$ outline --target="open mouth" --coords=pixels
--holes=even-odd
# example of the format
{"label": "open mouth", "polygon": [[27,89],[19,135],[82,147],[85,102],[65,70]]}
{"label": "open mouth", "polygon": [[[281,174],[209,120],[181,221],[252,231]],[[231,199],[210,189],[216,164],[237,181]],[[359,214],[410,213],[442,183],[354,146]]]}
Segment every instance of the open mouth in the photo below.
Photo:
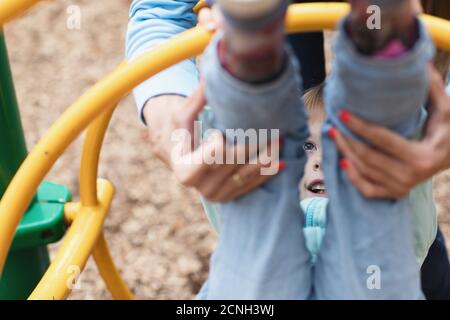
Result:
{"label": "open mouth", "polygon": [[319,195],[325,195],[326,193],[326,189],[323,180],[316,180],[312,182],[307,186],[307,190],[308,190],[313,193]]}

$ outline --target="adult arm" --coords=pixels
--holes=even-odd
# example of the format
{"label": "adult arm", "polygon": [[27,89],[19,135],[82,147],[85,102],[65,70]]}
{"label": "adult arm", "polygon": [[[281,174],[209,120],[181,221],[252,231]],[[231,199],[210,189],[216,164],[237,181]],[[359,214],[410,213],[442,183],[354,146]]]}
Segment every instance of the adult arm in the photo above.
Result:
{"label": "adult arm", "polygon": [[[220,165],[212,166],[202,163],[202,149],[219,152],[225,148],[231,148],[225,144],[224,136],[215,136],[203,143],[202,147],[185,154],[174,154],[175,144],[172,138],[174,133],[181,129],[188,131],[193,137],[194,129],[194,122],[205,105],[203,86],[194,91],[198,84],[198,73],[194,60],[188,60],[177,65],[152,77],[134,90],[138,111],[142,119],[148,126],[151,147],[157,157],[165,163],[173,172],[179,182],[186,186],[194,188],[208,200],[216,202],[224,202],[229,201],[249,192],[268,180],[271,176],[260,176],[260,170],[264,165],[259,163],[243,165]],[[192,11],[196,1],[184,0],[134,0],[130,9],[130,19],[127,36],[127,59],[131,60],[161,42],[176,34],[194,26],[197,19]],[[244,181],[245,185],[237,185],[234,178],[237,174]],[[211,30],[215,28],[215,23],[209,21],[212,25]],[[239,153],[246,150],[235,150]],[[190,161],[183,161],[189,157]]]}
{"label": "adult arm", "polygon": [[[196,4],[198,0],[134,0],[131,5],[129,13],[129,21],[126,42],[126,56],[127,60],[131,60],[144,53],[150,50],[156,45],[168,39],[173,36],[189,29],[195,26],[197,20],[193,8]],[[143,111],[144,107],[149,100],[155,97],[167,95],[175,96],[174,101],[180,101],[178,97],[185,97],[190,95],[198,85],[198,72],[194,60],[190,59],[180,63],[152,77],[134,89],[134,94],[139,114],[144,123]]]}

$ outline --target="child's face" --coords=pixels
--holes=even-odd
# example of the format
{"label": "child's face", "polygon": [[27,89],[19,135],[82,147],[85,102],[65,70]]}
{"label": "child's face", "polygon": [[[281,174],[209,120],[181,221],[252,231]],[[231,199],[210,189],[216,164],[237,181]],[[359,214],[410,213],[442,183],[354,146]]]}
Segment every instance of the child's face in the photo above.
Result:
{"label": "child's face", "polygon": [[304,145],[304,149],[308,157],[303,178],[300,183],[299,187],[301,200],[313,197],[327,197],[326,193],[322,168],[322,157],[321,134],[322,121],[313,115],[312,114],[309,122],[310,136]]}

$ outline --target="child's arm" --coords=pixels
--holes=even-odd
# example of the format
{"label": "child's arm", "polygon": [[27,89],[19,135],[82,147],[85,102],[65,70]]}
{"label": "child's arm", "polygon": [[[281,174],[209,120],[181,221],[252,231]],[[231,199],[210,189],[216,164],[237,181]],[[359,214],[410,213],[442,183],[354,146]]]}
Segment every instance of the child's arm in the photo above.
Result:
{"label": "child's arm", "polygon": [[231,75],[221,64],[217,48],[220,38],[219,34],[212,42],[205,52],[202,64],[202,71],[206,81],[206,97],[214,115],[214,121],[213,126],[224,132],[228,129],[279,129],[281,135],[300,130],[306,136],[305,118],[301,96],[301,80],[298,76],[299,65],[290,50],[286,50],[285,65],[281,74],[275,79],[263,84],[251,84],[240,80]]}
{"label": "child's arm", "polygon": [[[272,0],[256,2],[218,0],[217,8],[222,16],[222,29],[215,37],[206,50],[203,58],[202,69],[205,80],[205,95],[214,115],[213,126],[224,132],[228,129],[279,129],[281,134],[296,132],[300,130],[305,134],[305,117],[302,106],[301,95],[302,84],[299,75],[299,66],[294,55],[286,44],[284,25],[284,20],[289,0]],[[272,9],[267,9],[264,3],[272,3]]]}
{"label": "child's arm", "polygon": [[423,119],[421,109],[425,105],[428,94],[428,83],[427,66],[433,57],[434,53],[434,47],[422,22],[418,21],[419,36],[414,46],[402,56],[390,59],[386,59],[360,54],[345,29],[344,22],[341,23],[340,32],[334,43],[336,57],[333,66],[333,73],[327,84],[326,92],[327,110],[333,124],[346,133],[352,135],[342,123],[339,118],[339,111],[347,110],[364,119],[391,129],[405,136],[411,137],[415,132]]}
{"label": "child's arm", "polygon": [[[134,0],[131,5],[129,15],[129,20],[126,43],[126,57],[129,61],[149,50],[156,45],[175,35],[195,26],[196,22],[196,16],[192,9],[198,1],[194,0]],[[197,86],[198,82],[198,73],[194,60],[187,60],[172,67],[154,76],[134,89],[134,93],[139,114],[143,120],[142,111],[146,102],[153,97],[170,94],[182,96],[189,96]]]}

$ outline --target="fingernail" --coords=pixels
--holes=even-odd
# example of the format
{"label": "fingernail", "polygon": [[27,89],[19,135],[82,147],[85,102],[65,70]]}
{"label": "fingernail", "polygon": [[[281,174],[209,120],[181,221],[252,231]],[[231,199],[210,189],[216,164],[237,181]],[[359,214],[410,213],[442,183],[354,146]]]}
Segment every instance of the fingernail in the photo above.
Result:
{"label": "fingernail", "polygon": [[340,112],[340,118],[343,123],[348,123],[350,120],[351,116],[349,112],[345,110],[344,110]]}
{"label": "fingernail", "polygon": [[280,172],[286,169],[287,166],[286,162],[282,161],[280,161],[278,165],[278,171]]}
{"label": "fingernail", "polygon": [[341,159],[339,162],[340,168],[345,171],[346,170],[349,168],[350,164],[348,160],[346,159]]}
{"label": "fingernail", "polygon": [[330,139],[335,140],[337,135],[337,131],[336,128],[333,127],[328,130],[328,135]]}

